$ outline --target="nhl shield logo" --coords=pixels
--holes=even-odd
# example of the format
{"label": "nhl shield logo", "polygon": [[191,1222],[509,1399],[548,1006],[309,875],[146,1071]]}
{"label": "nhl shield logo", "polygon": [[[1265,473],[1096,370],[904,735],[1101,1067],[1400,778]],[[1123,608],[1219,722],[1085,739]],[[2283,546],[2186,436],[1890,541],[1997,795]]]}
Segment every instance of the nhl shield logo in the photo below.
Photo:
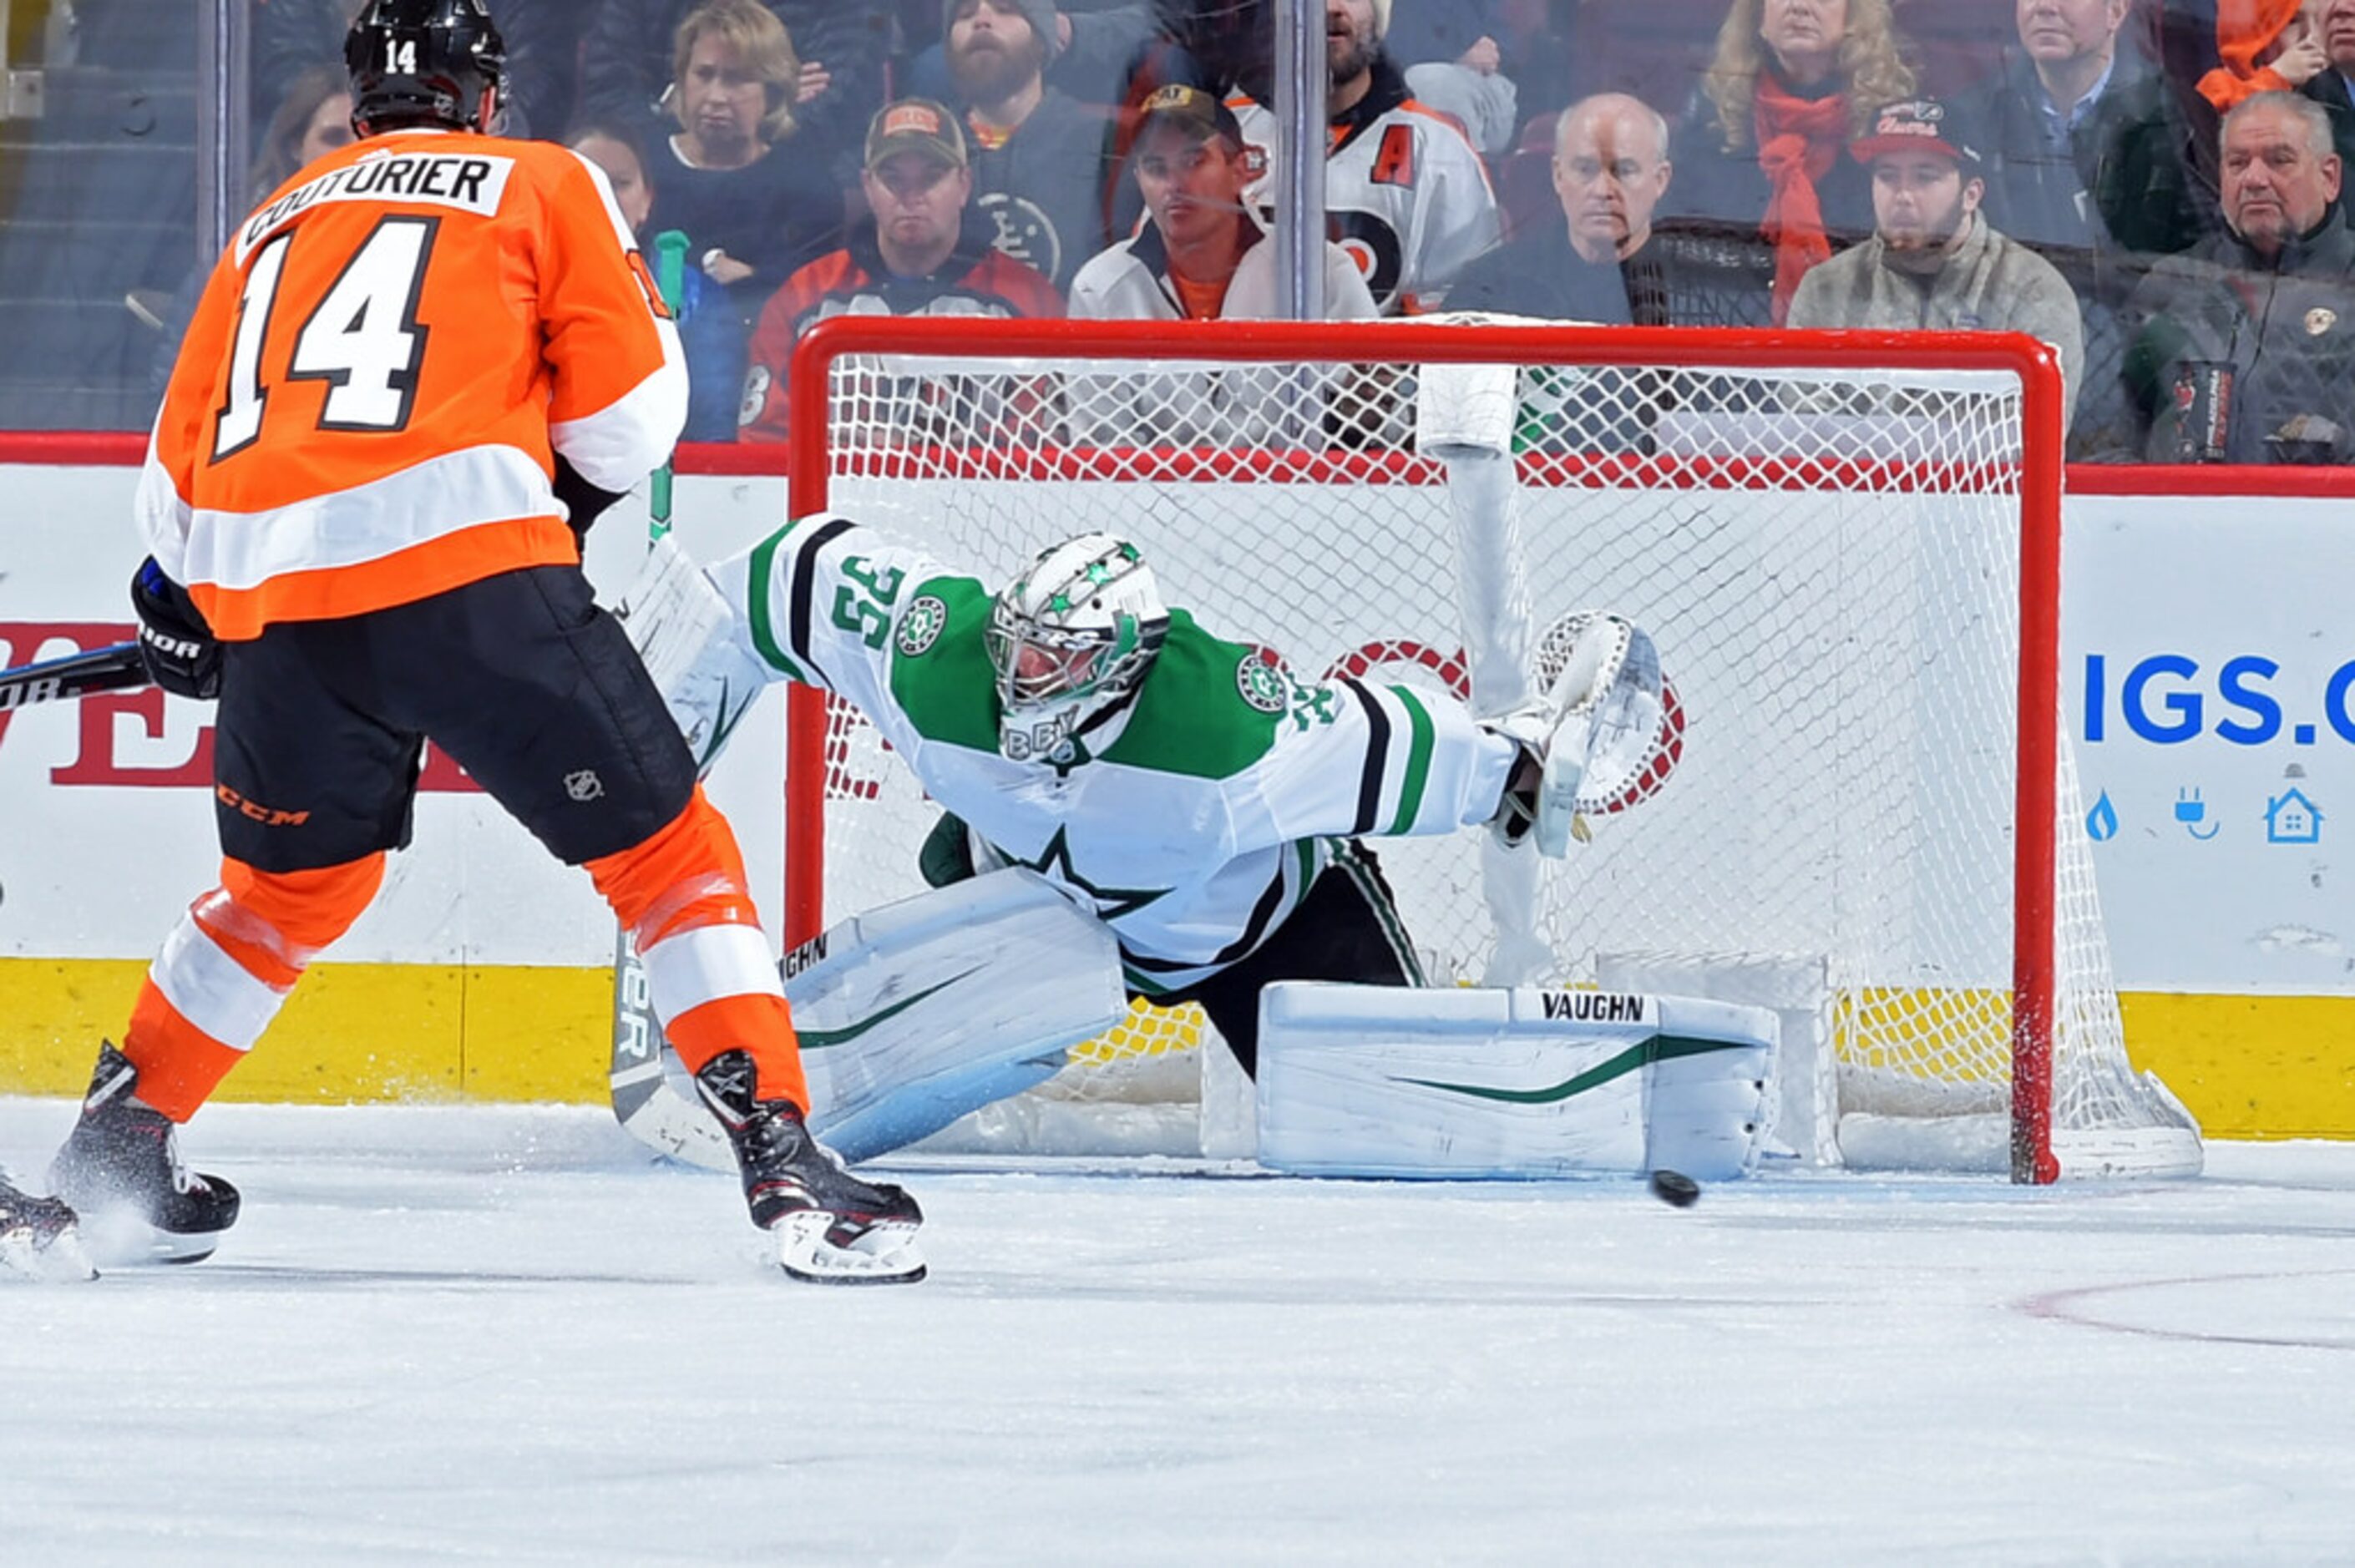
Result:
{"label": "nhl shield logo", "polygon": [[948,611],[944,601],[936,596],[924,595],[912,601],[901,618],[896,636],[896,646],[901,654],[911,657],[920,656],[932,646],[945,625]]}

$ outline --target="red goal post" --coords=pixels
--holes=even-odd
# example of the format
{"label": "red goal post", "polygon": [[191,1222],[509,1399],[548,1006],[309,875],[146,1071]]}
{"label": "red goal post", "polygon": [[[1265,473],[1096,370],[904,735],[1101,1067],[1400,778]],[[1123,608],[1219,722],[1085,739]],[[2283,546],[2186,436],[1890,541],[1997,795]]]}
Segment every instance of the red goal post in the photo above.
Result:
{"label": "red goal post", "polygon": [[[2063,398],[2057,357],[2048,346],[2019,334],[1841,333],[1385,323],[1372,323],[1049,322],[839,316],[818,323],[797,344],[792,362],[788,495],[793,516],[849,504],[838,482],[847,460],[877,477],[898,468],[935,476],[962,470],[1005,478],[1082,479],[1135,461],[1106,461],[1103,445],[1037,440],[1008,446],[978,430],[965,444],[928,431],[894,454],[847,457],[837,448],[837,368],[874,358],[956,367],[1004,363],[1022,376],[1050,376],[1114,362],[1146,366],[1203,361],[1261,366],[1519,365],[1737,376],[1764,372],[1870,376],[1894,366],[2007,376],[2017,385],[2019,439],[1999,483],[2018,505],[2018,626],[2011,863],[2009,1165],[2015,1181],[2049,1182],[2062,1172],[2051,1139],[2056,986],[2058,780],[2062,778],[2060,630]],[[798,943],[852,910],[826,908],[826,698],[794,687],[788,722],[786,943]],[[1699,489],[1934,488],[1945,482],[1932,462],[1765,450],[1746,454],[1643,459],[1647,483]],[[1360,443],[1346,451],[1209,446],[1159,455],[1170,474],[1210,475],[1241,463],[1289,468],[1289,479],[1346,482],[1423,462],[1410,446]],[[1607,486],[1626,482],[1627,456],[1604,454],[1554,469],[1548,482]],[[1674,629],[1656,628],[1672,679],[1677,666]],[[1192,584],[1178,581],[1172,597],[1188,603]]]}

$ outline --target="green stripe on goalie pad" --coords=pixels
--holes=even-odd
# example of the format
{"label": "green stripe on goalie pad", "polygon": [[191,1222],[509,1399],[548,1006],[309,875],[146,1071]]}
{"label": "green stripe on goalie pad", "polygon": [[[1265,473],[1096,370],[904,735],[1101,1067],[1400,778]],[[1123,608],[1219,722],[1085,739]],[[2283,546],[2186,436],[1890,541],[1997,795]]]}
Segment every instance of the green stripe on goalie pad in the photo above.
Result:
{"label": "green stripe on goalie pad", "polygon": [[1770,1010],[1691,998],[1589,991],[1462,989],[1422,990],[1286,981],[1263,992],[1258,1097],[1260,1163],[1282,1171],[1330,1176],[1529,1179],[1671,1169],[1704,1181],[1736,1177],[1749,1169],[1764,1135],[1779,1023]]}
{"label": "green stripe on goalie pad", "polygon": [[866,1159],[926,1137],[970,1111],[1033,1086],[1061,1067],[1065,1047],[1102,1033],[1127,1013],[1115,942],[1103,923],[1083,913],[1033,871],[999,870],[886,906],[844,921],[785,958],[783,966],[812,1096],[811,1128],[848,1160]]}

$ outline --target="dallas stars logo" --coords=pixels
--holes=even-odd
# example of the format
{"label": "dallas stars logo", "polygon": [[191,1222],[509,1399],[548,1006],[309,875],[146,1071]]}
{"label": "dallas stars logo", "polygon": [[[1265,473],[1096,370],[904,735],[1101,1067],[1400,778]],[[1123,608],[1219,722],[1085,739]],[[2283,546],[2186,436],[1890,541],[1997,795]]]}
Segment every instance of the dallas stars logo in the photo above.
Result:
{"label": "dallas stars logo", "polygon": [[1171,888],[1126,889],[1097,885],[1080,874],[1072,865],[1067,842],[1067,830],[1060,826],[1039,857],[1033,861],[1007,855],[1011,863],[1032,869],[1060,884],[1086,894],[1094,904],[1097,916],[1109,923],[1146,906],[1167,894]]}
{"label": "dallas stars logo", "polygon": [[938,638],[947,620],[947,606],[938,596],[925,595],[911,603],[901,619],[896,639],[898,648],[904,656],[916,657],[926,652]]}
{"label": "dallas stars logo", "polygon": [[1283,675],[1273,667],[1263,662],[1253,652],[1245,655],[1237,666],[1236,678],[1239,694],[1247,705],[1262,713],[1274,715],[1284,712],[1287,705],[1286,683]]}

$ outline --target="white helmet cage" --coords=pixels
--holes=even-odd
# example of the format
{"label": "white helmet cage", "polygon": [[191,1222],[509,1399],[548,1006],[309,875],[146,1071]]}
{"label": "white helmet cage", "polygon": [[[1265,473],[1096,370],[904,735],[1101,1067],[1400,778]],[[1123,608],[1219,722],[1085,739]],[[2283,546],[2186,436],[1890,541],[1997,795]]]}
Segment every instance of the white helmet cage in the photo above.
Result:
{"label": "white helmet cage", "polygon": [[1009,736],[1017,729],[1026,732],[1025,752],[1050,737],[1039,733],[1041,720],[1052,715],[1055,737],[1067,736],[1089,718],[1125,699],[1142,681],[1168,630],[1168,615],[1152,572],[1135,546],[1101,533],[1087,533],[1051,546],[995,598],[986,640]]}

